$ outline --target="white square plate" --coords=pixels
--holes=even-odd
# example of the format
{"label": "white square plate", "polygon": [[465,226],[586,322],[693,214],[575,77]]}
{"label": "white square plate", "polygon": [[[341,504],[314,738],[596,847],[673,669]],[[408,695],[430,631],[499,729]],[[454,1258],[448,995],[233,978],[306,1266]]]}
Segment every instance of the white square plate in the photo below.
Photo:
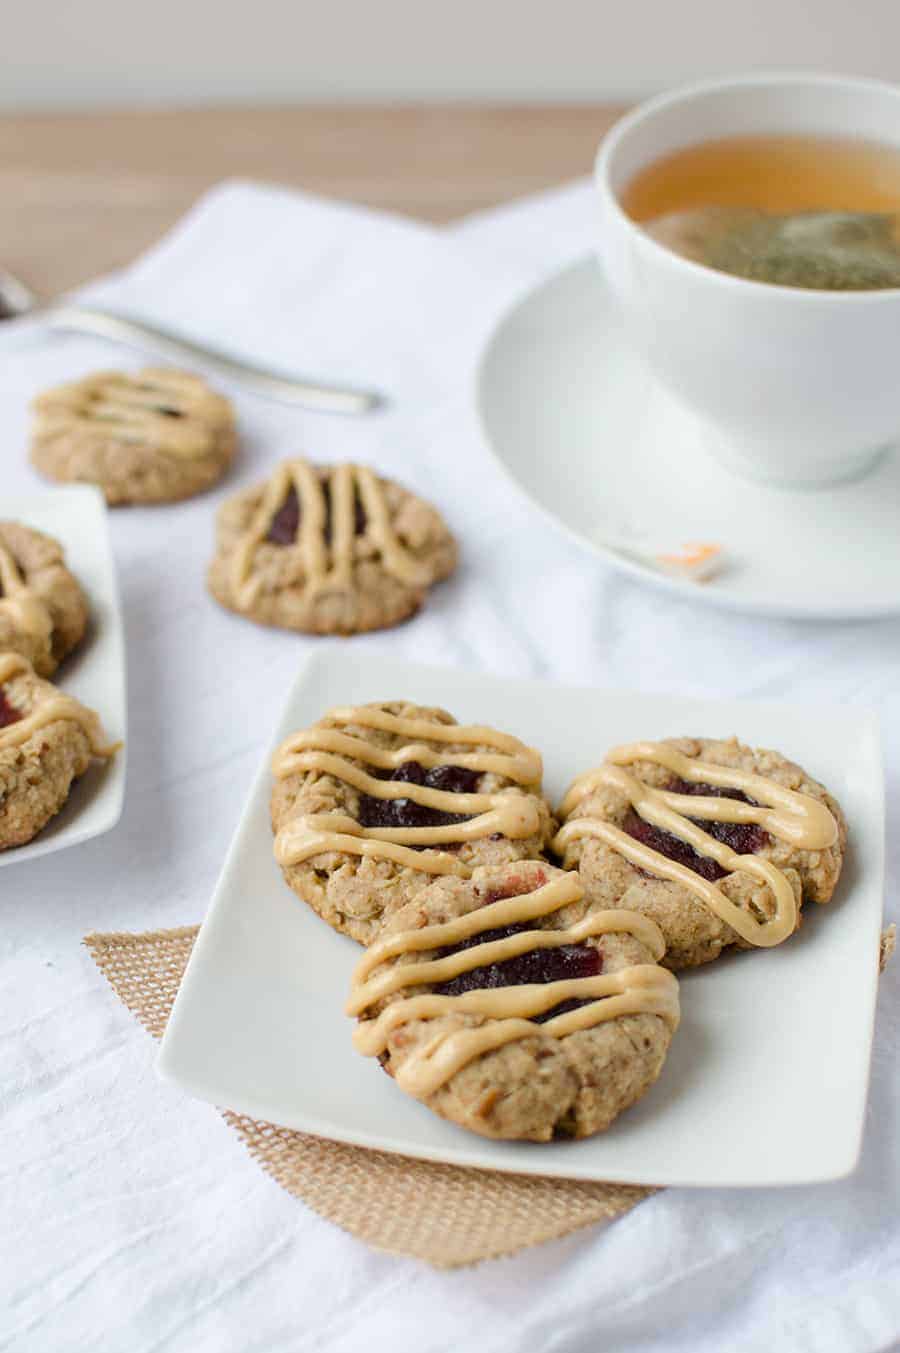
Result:
{"label": "white square plate", "polygon": [[[101,492],[89,484],[57,487],[22,498],[0,498],[0,518],[18,521],[55,537],[65,550],[66,563],[84,589],[91,609],[88,631],[81,645],[60,667],[51,680],[63,690],[97,712],[110,741],[124,740],[126,731],[126,699],[123,630],[114,563],[110,543],[106,507]],[[127,759],[123,747],[111,762],[95,762],[74,785],[65,806],[30,844],[0,852],[0,866],[17,864],[83,842],[114,827],[122,813]]]}
{"label": "white square plate", "polygon": [[[700,700],[555,686],[324,650],[302,671],[252,790],[175,1004],[159,1056],[159,1072],[200,1098],[286,1126],[373,1148],[468,1166],[587,1179],[663,1184],[755,1186],[821,1181],[849,1173],[858,1158],[869,1070],[883,882],[883,782],[876,720],[858,710]],[[333,932],[285,887],[273,858],[268,810],[270,752],[285,735],[316,720],[330,705],[398,698],[446,707],[462,722],[491,722],[542,749],[547,791],[555,801],[573,774],[594,765],[615,742],[680,734],[737,735],[751,744],[778,747],[823,780],[843,802],[854,842],[835,901],[826,908],[808,907],[803,931],[781,948],[731,956],[683,978],[683,1020],[659,1082],[605,1134],[579,1142],[509,1143],[484,1140],[442,1120],[400,1092],[374,1061],[357,1056],[351,1045],[351,1023],[341,1011],[359,948]]]}

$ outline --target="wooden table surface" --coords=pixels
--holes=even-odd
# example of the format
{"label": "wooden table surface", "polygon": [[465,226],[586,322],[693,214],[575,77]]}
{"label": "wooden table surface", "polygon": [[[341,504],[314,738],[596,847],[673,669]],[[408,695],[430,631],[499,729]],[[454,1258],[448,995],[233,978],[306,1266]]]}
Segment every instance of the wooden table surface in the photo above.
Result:
{"label": "wooden table surface", "polygon": [[281,183],[438,222],[535,191],[589,171],[599,139],[619,110],[601,106],[315,106],[308,107],[108,112],[0,117],[0,265],[19,274],[39,293],[48,297],[130,260],[169,227],[206,188],[225,177],[240,176]]}

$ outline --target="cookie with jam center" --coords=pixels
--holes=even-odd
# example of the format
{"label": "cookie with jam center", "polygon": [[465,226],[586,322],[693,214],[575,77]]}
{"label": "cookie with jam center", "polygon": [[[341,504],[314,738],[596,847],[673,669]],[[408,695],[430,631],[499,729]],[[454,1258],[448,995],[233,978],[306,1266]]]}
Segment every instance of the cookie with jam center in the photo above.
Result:
{"label": "cookie with jam center", "polygon": [[558,1137],[584,1137],[604,1130],[657,1080],[679,1020],[678,987],[674,975],[657,965],[665,947],[658,927],[646,917],[622,910],[605,910],[587,904],[578,877],[535,860],[475,869],[470,878],[442,877],[390,918],[355,970],[347,1012],[360,1020],[353,1038],[358,1051],[378,1059],[400,1088],[445,1118],[485,1137],[545,1141]]}
{"label": "cookie with jam center", "polygon": [[234,412],[229,401],[215,391],[199,376],[171,369],[149,368],[133,373],[103,371],[45,392],[35,399],[30,457],[34,466],[47,477],[64,482],[88,482],[101,487],[110,505],[166,503],[190,497],[210,487],[222,477],[234,457],[236,444]]}
{"label": "cookie with jam center", "polygon": [[441,875],[469,878],[476,867],[539,857],[556,828],[541,788],[542,762],[540,755],[513,736],[482,725],[459,725],[447,711],[395,701],[332,709],[315,724],[288,737],[274,756],[271,807],[275,857],[290,888],[336,929],[367,945],[377,936],[386,920]]}
{"label": "cookie with jam center", "polygon": [[117,749],[106,742],[97,714],[36,675],[30,663],[21,654],[0,651],[0,851],[22,845],[34,838],[65,805],[74,781],[86,772],[94,759],[110,759]]}
{"label": "cookie with jam center", "polygon": [[299,458],[281,463],[268,481],[240,493],[222,505],[218,515],[215,554],[208,571],[208,589],[221,605],[259,623],[312,634],[354,634],[397,625],[419,611],[431,586],[450,575],[457,564],[457,545],[439,513],[423,500],[365,466],[346,464],[319,467]]}
{"label": "cookie with jam center", "polygon": [[675,970],[712,962],[726,949],[772,947],[791,937],[800,924],[804,902],[828,903],[840,877],[848,832],[842,810],[832,795],[801,768],[776,751],[750,748],[733,739],[678,738],[614,748],[603,765],[577,778],[558,811],[563,824],[552,846],[565,868],[578,870],[588,898],[598,905],[631,908],[654,919],[666,940],[665,964]]}
{"label": "cookie with jam center", "polygon": [[51,537],[16,521],[0,521],[0,651],[13,651],[25,656],[40,676],[51,676],[61,661],[82,641],[88,620],[88,606],[80,585],[66,565],[62,547]]}

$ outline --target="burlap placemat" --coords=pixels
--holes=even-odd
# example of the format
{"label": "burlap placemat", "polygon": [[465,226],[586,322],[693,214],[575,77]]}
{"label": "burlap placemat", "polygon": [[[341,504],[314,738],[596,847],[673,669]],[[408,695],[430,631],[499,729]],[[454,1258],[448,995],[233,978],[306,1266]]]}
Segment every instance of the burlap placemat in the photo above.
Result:
{"label": "burlap placemat", "polygon": [[[439,1268],[452,1268],[506,1255],[592,1224],[614,1221],[655,1190],[643,1187],[521,1176],[442,1165],[340,1144],[222,1110],[225,1120],[236,1130],[253,1158],[280,1185],[326,1219],[379,1250],[419,1259]],[[88,934],[85,944],[117,996],[155,1038],[162,1035],[199,927],[142,933]]]}
{"label": "burlap placemat", "polygon": [[[441,1269],[462,1266],[505,1255],[593,1224],[614,1221],[655,1190],[651,1188],[511,1175],[431,1163],[332,1142],[224,1110],[223,1117],[238,1133],[252,1157],[276,1182],[320,1215],[376,1249],[421,1260]],[[142,933],[88,934],[84,942],[117,996],[155,1038],[162,1035],[199,927]],[[882,935],[879,959],[882,970],[893,954],[896,933],[893,925]]]}

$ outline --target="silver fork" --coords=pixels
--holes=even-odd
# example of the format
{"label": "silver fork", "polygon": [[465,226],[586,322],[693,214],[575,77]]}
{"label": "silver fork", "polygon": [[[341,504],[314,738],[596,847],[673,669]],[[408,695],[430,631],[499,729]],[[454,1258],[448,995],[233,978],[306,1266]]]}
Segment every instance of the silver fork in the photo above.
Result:
{"label": "silver fork", "polygon": [[227,354],[187,340],[145,323],[90,308],[63,303],[43,305],[27,286],[10,273],[0,270],[0,322],[9,322],[32,315],[50,328],[94,335],[133,347],[146,349],[180,362],[200,362],[223,377],[235,380],[253,392],[277,401],[295,404],[320,412],[356,415],[374,411],[386,402],[379,392],[359,388],[331,386],[311,379],[278,375],[231,357]]}

